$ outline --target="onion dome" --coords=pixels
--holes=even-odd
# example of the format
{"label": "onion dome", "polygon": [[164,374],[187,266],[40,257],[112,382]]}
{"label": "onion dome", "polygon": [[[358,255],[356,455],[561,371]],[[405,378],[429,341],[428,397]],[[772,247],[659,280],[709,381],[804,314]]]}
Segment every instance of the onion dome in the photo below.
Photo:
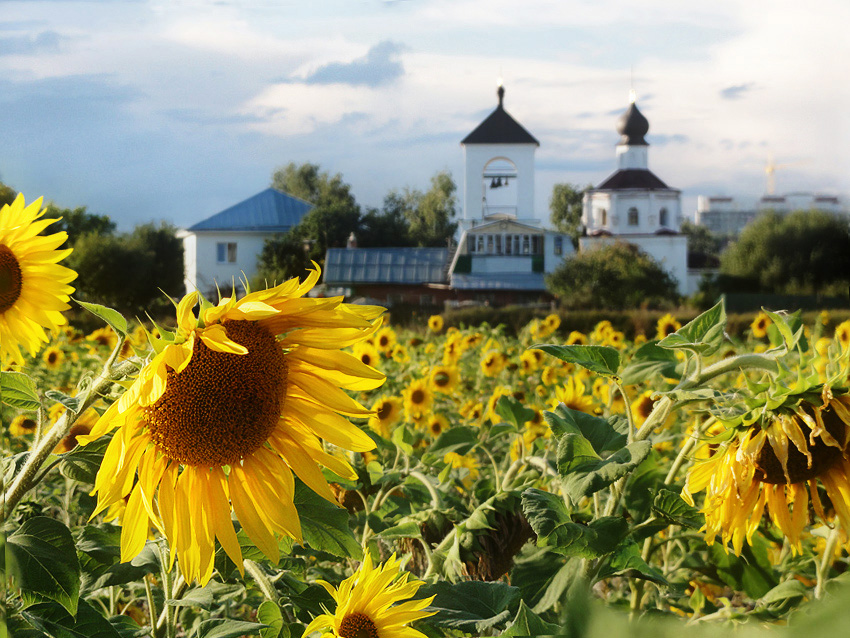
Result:
{"label": "onion dome", "polygon": [[638,109],[633,99],[625,113],[619,118],[617,126],[617,131],[621,136],[619,143],[621,145],[649,145],[644,138],[649,129],[649,125],[648,121]]}

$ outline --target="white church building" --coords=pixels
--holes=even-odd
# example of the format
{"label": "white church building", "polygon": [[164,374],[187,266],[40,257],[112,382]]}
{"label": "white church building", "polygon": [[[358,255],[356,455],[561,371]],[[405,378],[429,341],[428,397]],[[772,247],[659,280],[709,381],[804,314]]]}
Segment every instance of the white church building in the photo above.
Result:
{"label": "white church building", "polygon": [[696,291],[700,274],[688,272],[688,258],[687,237],[679,232],[682,220],[681,191],[670,187],[648,168],[648,142],[644,139],[649,129],[649,122],[638,109],[632,91],[629,107],[617,122],[617,131],[621,136],[616,148],[617,170],[596,187],[586,192],[583,201],[582,221],[587,234],[579,240],[580,250],[590,250],[619,241],[624,241],[637,246],[661,264],[677,282],[680,294],[688,295]]}

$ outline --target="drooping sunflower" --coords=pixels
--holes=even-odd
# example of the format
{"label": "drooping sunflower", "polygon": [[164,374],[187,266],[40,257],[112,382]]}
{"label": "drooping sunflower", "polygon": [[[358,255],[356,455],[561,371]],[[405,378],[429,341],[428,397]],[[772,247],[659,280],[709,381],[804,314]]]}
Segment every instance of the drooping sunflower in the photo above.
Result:
{"label": "drooping sunflower", "polygon": [[459,373],[457,367],[453,365],[437,365],[432,369],[429,376],[432,388],[437,392],[444,393],[450,393],[457,385],[459,381]]}
{"label": "drooping sunflower", "polygon": [[688,475],[682,495],[693,506],[693,494],[706,490],[702,511],[706,518],[706,541],[711,545],[719,534],[724,545],[731,541],[734,553],[740,554],[744,541],[748,543],[759,526],[766,508],[773,522],[789,540],[793,552],[801,553],[801,536],[809,520],[809,501],[817,517],[829,525],[822,493],[835,513],[844,543],[850,532],[850,459],[847,452],[850,439],[850,396],[844,391],[835,393],[825,384],[820,392],[810,391],[789,396],[781,405],[769,409],[764,405],[728,424],[727,441],[719,444],[709,440]]}
{"label": "drooping sunflower", "polygon": [[760,312],[751,323],[750,328],[753,336],[760,339],[767,336],[767,330],[770,323],[770,318],[766,313]]}
{"label": "drooping sunflower", "polygon": [[402,573],[399,561],[394,554],[381,566],[374,567],[368,551],[363,562],[356,572],[341,583],[338,589],[323,580],[318,581],[336,602],[336,611],[318,615],[304,630],[304,637],[318,630],[330,630],[323,636],[337,638],[426,638],[425,634],[408,626],[412,622],[429,617],[437,612],[425,611],[435,596],[417,600],[409,600],[424,582],[412,579],[407,571]]}
{"label": "drooping sunflower", "polygon": [[319,278],[318,267],[302,282],[295,278],[266,291],[250,292],[240,299],[225,296],[215,306],[203,300],[196,318],[193,310],[200,296],[193,291],[177,304],[177,331],[151,343],[155,354],[121,398],[110,406],[87,437],[78,437],[83,445],[117,428],[106,452],[94,486],[99,500],[93,516],[128,498],[122,522],[121,560],[128,561],[141,552],[151,524],[165,536],[186,580],[205,584],[212,574],[215,538],[241,571],[242,555],[231,519],[231,507],[252,542],[274,563],[279,559],[278,538],[284,535],[301,540],[300,521],[294,503],[294,472],[311,489],[332,503],[336,502],[320,470],[319,463],[345,478],[357,476],[346,461],[325,451],[321,441],[356,452],[375,448],[371,438],[341,415],[366,417],[372,413],[342,390],[365,391],[381,386],[386,377],[341,349],[365,339],[380,327],[382,308],[344,304],[341,298],[304,298]]}
{"label": "drooping sunflower", "polygon": [[433,315],[429,317],[427,324],[430,331],[437,333],[443,329],[444,323],[443,317],[440,315]]}
{"label": "drooping sunflower", "polygon": [[667,313],[658,320],[656,328],[657,335],[657,339],[662,339],[668,335],[675,332],[681,328],[681,323],[674,318],[670,313]]}
{"label": "drooping sunflower", "polygon": [[382,397],[375,402],[372,406],[373,415],[369,417],[369,425],[371,429],[385,438],[390,438],[391,434],[390,428],[401,420],[403,403],[398,397],[391,396],[389,397]]}
{"label": "drooping sunflower", "polygon": [[22,349],[34,357],[42,344],[50,340],[45,330],[54,332],[67,323],[62,311],[69,309],[68,300],[75,289],[68,284],[77,277],[77,273],[57,263],[72,253],[70,249],[58,250],[67,238],[67,233],[63,232],[47,235],[39,235],[58,219],[38,219],[44,215],[41,197],[26,207],[23,195],[19,194],[11,205],[6,204],[0,210],[0,364],[4,365],[8,362],[23,364],[25,360]]}

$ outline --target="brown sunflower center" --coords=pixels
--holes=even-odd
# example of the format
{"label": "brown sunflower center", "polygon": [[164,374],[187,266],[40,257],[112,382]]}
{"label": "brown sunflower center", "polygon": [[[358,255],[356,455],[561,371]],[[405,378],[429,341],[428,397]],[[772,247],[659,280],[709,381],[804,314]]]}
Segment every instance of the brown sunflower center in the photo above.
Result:
{"label": "brown sunflower center", "polygon": [[[803,482],[819,476],[833,467],[843,457],[843,451],[836,447],[827,445],[819,439],[815,439],[815,444],[808,443],[808,449],[812,457],[811,467],[809,467],[807,457],[796,448],[793,443],[789,443],[787,464],[788,476],[792,483]],[[756,478],[765,483],[778,484],[786,484],[787,480],[780,461],[769,443],[765,442],[756,461]],[[834,410],[828,408],[821,413],[826,430],[838,441],[844,440],[846,426]],[[804,406],[804,411],[814,418],[814,409],[810,406]],[[807,439],[810,430],[804,423],[800,422],[802,430]]]}
{"label": "brown sunflower center", "polygon": [[425,398],[425,393],[420,389],[415,389],[411,394],[410,399],[412,404],[417,405],[424,403]]}
{"label": "brown sunflower center", "polygon": [[227,337],[249,349],[246,355],[230,354],[211,350],[200,339],[196,339],[190,362],[180,373],[168,369],[166,390],[158,401],[145,409],[144,417],[154,442],[169,459],[188,465],[211,466],[232,464],[262,446],[276,426],[283,409],[283,390],[286,384],[287,368],[283,353],[274,336],[255,322],[244,320],[228,320],[223,323]]}
{"label": "brown sunflower center", "polygon": [[362,363],[363,363],[370,366],[372,365],[372,356],[368,353],[363,353],[360,357]]}
{"label": "brown sunflower center", "polygon": [[648,418],[652,412],[655,401],[648,397],[642,397],[636,407],[636,412],[644,419]]}
{"label": "brown sunflower center", "polygon": [[345,616],[340,624],[338,632],[341,638],[379,638],[379,634],[374,623],[367,615],[360,613],[353,613]]}
{"label": "brown sunflower center", "polygon": [[0,314],[10,309],[15,303],[21,295],[23,279],[22,271],[19,263],[13,252],[5,245],[0,244]]}
{"label": "brown sunflower center", "polygon": [[442,388],[448,386],[450,381],[450,375],[444,372],[437,372],[434,377],[434,384],[438,387]]}
{"label": "brown sunflower center", "polygon": [[675,324],[669,323],[668,323],[663,326],[663,332],[665,335],[669,335],[675,332],[676,328]]}
{"label": "brown sunflower center", "polygon": [[383,421],[389,418],[393,410],[393,405],[388,401],[384,401],[379,407],[377,411],[377,416],[379,420]]}
{"label": "brown sunflower center", "polygon": [[50,366],[56,364],[59,358],[60,353],[54,350],[47,353],[47,362]]}

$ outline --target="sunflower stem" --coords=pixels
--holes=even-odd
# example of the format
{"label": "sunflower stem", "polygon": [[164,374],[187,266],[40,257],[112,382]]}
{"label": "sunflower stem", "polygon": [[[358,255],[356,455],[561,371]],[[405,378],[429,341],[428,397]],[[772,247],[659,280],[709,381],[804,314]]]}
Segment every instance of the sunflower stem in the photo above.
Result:
{"label": "sunflower stem", "polygon": [[826,543],[825,549],[820,564],[817,569],[817,582],[815,592],[815,598],[821,598],[825,592],[825,587],[828,580],[829,571],[832,565],[834,557],[835,549],[839,539],[839,533],[836,525],[831,531]]}
{"label": "sunflower stem", "polygon": [[176,638],[176,614],[173,606],[168,604],[168,600],[173,599],[173,582],[169,567],[169,557],[167,543],[163,541],[156,544],[160,559],[162,586],[164,600],[165,630],[167,638]]}
{"label": "sunflower stem", "polygon": [[39,470],[61,440],[67,435],[79,416],[87,410],[113,382],[126,376],[136,369],[135,364],[128,360],[113,367],[105,368],[88,389],[83,391],[82,399],[76,414],[66,410],[53,426],[38,442],[34,447],[20,471],[15,477],[3,497],[3,508],[4,520],[7,519],[24,495],[37,484],[36,477],[39,481],[44,475],[38,475]]}
{"label": "sunflower stem", "polygon": [[157,627],[157,616],[156,606],[151,583],[151,574],[146,574],[143,578],[148,608],[148,612],[151,632],[154,638],[159,638],[161,635],[161,628]]}
{"label": "sunflower stem", "polygon": [[630,407],[630,401],[620,381],[615,378],[614,383],[619,393],[622,397],[626,406],[625,412],[626,414],[628,425],[628,443],[634,442],[636,434],[636,431],[634,422]]}
{"label": "sunflower stem", "polygon": [[249,559],[243,559],[245,571],[249,573],[267,599],[276,603],[279,597],[272,583],[257,563]]}
{"label": "sunflower stem", "polygon": [[690,437],[683,445],[666,476],[663,483],[665,485],[672,483],[685,461],[687,456],[700,440],[703,433],[709,425],[715,421],[714,416],[703,422],[701,422],[696,425]]}
{"label": "sunflower stem", "polygon": [[422,483],[428,491],[431,497],[431,504],[434,509],[440,509],[442,502],[442,500],[439,494],[426,476],[417,470],[413,470],[408,474]]}

